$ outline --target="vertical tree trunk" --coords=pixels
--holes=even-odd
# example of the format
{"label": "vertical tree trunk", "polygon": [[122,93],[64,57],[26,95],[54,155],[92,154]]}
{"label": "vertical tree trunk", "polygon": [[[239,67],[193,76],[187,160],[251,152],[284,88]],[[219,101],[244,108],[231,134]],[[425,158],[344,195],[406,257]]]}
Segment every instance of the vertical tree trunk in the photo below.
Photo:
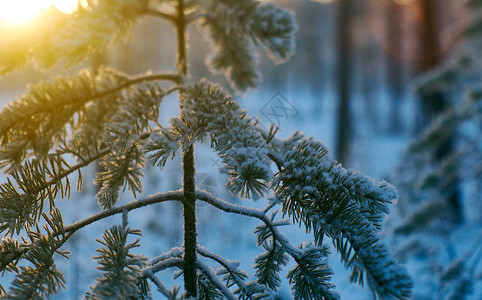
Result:
{"label": "vertical tree trunk", "polygon": [[195,184],[194,177],[195,173],[194,162],[194,152],[192,144],[187,151],[186,149],[183,154],[183,169],[184,175],[183,182],[184,194],[185,200],[183,204],[184,210],[184,263],[184,280],[187,297],[191,297],[196,298],[197,292],[197,278],[196,261],[197,257],[196,252],[197,240],[196,217],[196,201],[194,192],[195,190]]}
{"label": "vertical tree trunk", "polygon": [[[422,48],[420,49],[423,59],[417,67],[417,72],[424,72],[432,69],[441,62],[441,57],[438,53],[437,24],[435,6],[432,0],[419,0],[419,7],[422,18],[421,17],[422,24],[419,37]],[[442,91],[427,90],[420,92],[421,108],[422,115],[420,119],[419,129],[425,128],[435,117],[449,106],[448,100]],[[454,180],[447,189],[448,210],[455,224],[460,224],[463,220],[463,214],[460,202],[460,198],[457,186],[459,181]],[[449,140],[437,149],[434,157],[440,162],[448,154],[452,151],[453,145],[453,140]]]}
{"label": "vertical tree trunk", "polygon": [[349,64],[350,48],[351,47],[349,30],[350,16],[350,0],[338,0],[337,41],[337,53],[338,57],[337,74],[337,87],[339,102],[337,125],[337,133],[336,156],[337,160],[343,164],[347,163],[350,155],[351,126],[350,103],[349,99],[350,95],[350,68]]}
{"label": "vertical tree trunk", "polygon": [[[185,289],[187,298],[191,298],[195,299],[197,296],[197,270],[196,266],[197,254],[196,204],[195,191],[195,173],[194,148],[192,144],[188,149],[183,150],[182,161],[183,159],[183,188],[184,194],[183,211],[184,223],[184,263],[183,265]],[[178,0],[177,15],[177,23],[176,23],[178,43],[177,66],[180,77],[178,84],[182,85],[184,82],[183,78],[188,74],[187,65],[185,5],[184,0]]]}
{"label": "vertical tree trunk", "polygon": [[[392,133],[398,133],[402,130],[401,111],[400,113],[401,102],[403,98],[403,70],[400,58],[389,51],[387,51],[386,59],[387,83],[389,89],[391,109],[390,110],[390,118],[389,131]],[[401,51],[403,47],[402,38],[402,27],[401,23],[403,22],[401,14],[400,5],[392,2],[389,2],[386,7],[385,13],[386,27],[388,39],[387,41],[388,45],[388,49],[393,49],[399,51]]]}

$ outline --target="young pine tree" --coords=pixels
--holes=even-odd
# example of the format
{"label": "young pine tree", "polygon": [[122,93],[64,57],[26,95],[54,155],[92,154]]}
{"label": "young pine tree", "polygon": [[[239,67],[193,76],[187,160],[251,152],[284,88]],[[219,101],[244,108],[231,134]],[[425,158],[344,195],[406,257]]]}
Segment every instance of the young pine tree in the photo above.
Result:
{"label": "young pine tree", "polygon": [[[133,76],[108,68],[101,68],[95,75],[84,70],[74,75],[31,85],[25,95],[5,107],[0,114],[0,165],[9,178],[0,187],[0,229],[4,236],[0,245],[0,273],[11,272],[15,276],[8,289],[1,290],[5,298],[38,299],[57,293],[66,283],[54,260],[58,254],[67,258],[69,254],[61,248],[76,232],[87,229],[92,223],[116,214],[123,214],[123,222],[106,229],[96,256],[102,274],[84,296],[88,299],[158,298],[157,292],[170,299],[268,299],[273,297],[281,283],[280,272],[292,258],[296,265],[286,273],[294,299],[338,299],[331,280],[332,270],[327,263],[328,247],[323,242],[330,239],[347,267],[352,270],[352,281],[368,284],[380,298],[409,299],[412,280],[395,260],[379,237],[383,220],[397,197],[395,189],[385,181],[377,183],[355,171],[347,170],[331,159],[324,145],[297,132],[284,141],[276,137],[276,129],[263,130],[256,121],[251,119],[221,87],[205,80],[194,82],[189,78],[186,28],[195,23],[209,36],[214,50],[210,65],[216,70],[224,72],[234,88],[243,91],[256,86],[259,80],[255,57],[256,46],[262,46],[275,61],[284,61],[292,54],[295,26],[291,13],[270,3],[253,0],[91,0],[72,15],[66,16],[54,11],[46,12],[44,23],[32,33],[11,35],[0,52],[1,70],[4,74],[31,62],[46,68],[56,64],[74,66],[119,40],[143,15],[154,15],[171,23],[177,35],[177,71]],[[255,259],[255,278],[250,279],[237,263],[212,252],[197,243],[196,206],[199,200],[226,213],[243,215],[261,221],[255,232],[258,245],[266,251]],[[129,242],[129,237],[141,234],[140,230],[128,228],[128,215],[135,214],[137,208],[176,200],[183,205],[184,244],[152,259],[133,254],[131,250],[140,246],[139,241]],[[266,200],[266,209],[262,210],[232,204],[195,188],[195,144],[207,140],[224,164],[221,171],[230,178],[226,188],[240,198]],[[82,190],[82,168],[95,163],[101,165],[94,181],[99,188],[96,197],[102,212],[66,226],[56,204],[71,195],[71,174],[78,173],[76,191]],[[181,190],[164,192],[139,199],[146,162],[161,168],[175,155],[182,155],[183,186]],[[180,114],[169,119],[170,126],[159,126],[159,104],[170,94],[177,94],[180,102]],[[313,241],[294,246],[280,231],[292,222],[313,234]],[[184,290],[167,288],[156,274],[167,268],[176,268],[184,278]],[[120,193],[125,187],[132,191],[133,201],[124,205],[117,205]],[[289,219],[278,219],[276,209]],[[170,83],[168,89],[160,85]]]}

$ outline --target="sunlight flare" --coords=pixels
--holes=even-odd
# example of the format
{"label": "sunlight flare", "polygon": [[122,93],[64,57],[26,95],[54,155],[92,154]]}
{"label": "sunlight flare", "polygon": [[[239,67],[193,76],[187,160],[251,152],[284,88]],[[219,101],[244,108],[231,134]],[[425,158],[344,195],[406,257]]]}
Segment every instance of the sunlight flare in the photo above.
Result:
{"label": "sunlight flare", "polygon": [[75,10],[77,10],[79,2],[78,0],[55,0],[57,1],[53,1],[56,9],[64,13],[69,14],[75,12]]}
{"label": "sunlight flare", "polygon": [[73,13],[78,7],[78,0],[17,0],[13,1],[7,0],[0,0],[0,22],[10,25],[17,25],[26,24],[39,15],[45,10],[53,6],[61,12],[66,14]]}
{"label": "sunlight flare", "polygon": [[17,24],[27,23],[28,22],[37,15],[43,10],[51,6],[53,1],[29,0],[22,0],[10,1],[4,0],[0,2],[0,19],[5,23],[14,25]]}

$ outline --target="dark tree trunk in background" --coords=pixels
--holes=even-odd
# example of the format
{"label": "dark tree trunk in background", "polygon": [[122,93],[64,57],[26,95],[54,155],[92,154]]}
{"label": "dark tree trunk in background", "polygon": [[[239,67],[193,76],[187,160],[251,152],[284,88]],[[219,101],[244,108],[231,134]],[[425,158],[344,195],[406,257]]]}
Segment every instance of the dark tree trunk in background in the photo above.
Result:
{"label": "dark tree trunk in background", "polygon": [[[420,63],[416,67],[416,72],[421,73],[432,70],[442,61],[438,45],[438,25],[436,17],[437,16],[436,7],[437,1],[425,0],[418,0],[418,4],[421,15],[420,21],[421,23],[419,35],[421,59]],[[419,131],[423,130],[437,115],[446,109],[449,105],[448,97],[443,92],[430,89],[430,90],[421,90],[420,95],[421,114],[419,126]],[[463,216],[458,189],[458,181],[454,180],[447,189],[447,203],[450,214],[455,224],[460,224],[463,220]],[[436,150],[435,157],[438,161],[443,160],[452,150],[454,141],[450,139]]]}
{"label": "dark tree trunk in background", "polygon": [[402,120],[401,103],[403,99],[404,78],[403,73],[403,67],[401,57],[396,53],[400,54],[403,49],[403,42],[402,21],[403,23],[402,11],[399,4],[389,1],[386,6],[385,15],[387,35],[387,47],[388,49],[386,59],[387,84],[390,94],[390,116],[389,133],[400,133],[402,129]]}
{"label": "dark tree trunk in background", "polygon": [[336,52],[338,56],[336,81],[339,103],[337,124],[336,147],[336,159],[343,164],[347,163],[350,156],[351,126],[350,101],[350,50],[351,46],[350,39],[350,21],[351,17],[350,10],[352,0],[339,0],[338,4],[336,36],[337,40],[337,50]]}

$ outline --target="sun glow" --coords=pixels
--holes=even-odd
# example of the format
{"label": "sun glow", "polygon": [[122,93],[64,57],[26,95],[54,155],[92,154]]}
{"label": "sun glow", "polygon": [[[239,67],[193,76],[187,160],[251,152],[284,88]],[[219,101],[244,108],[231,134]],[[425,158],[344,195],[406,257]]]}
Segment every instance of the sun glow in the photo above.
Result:
{"label": "sun glow", "polygon": [[34,18],[39,15],[45,10],[53,6],[58,10],[64,13],[72,13],[78,8],[78,0],[0,0],[0,22],[11,25],[19,25],[28,23]]}

